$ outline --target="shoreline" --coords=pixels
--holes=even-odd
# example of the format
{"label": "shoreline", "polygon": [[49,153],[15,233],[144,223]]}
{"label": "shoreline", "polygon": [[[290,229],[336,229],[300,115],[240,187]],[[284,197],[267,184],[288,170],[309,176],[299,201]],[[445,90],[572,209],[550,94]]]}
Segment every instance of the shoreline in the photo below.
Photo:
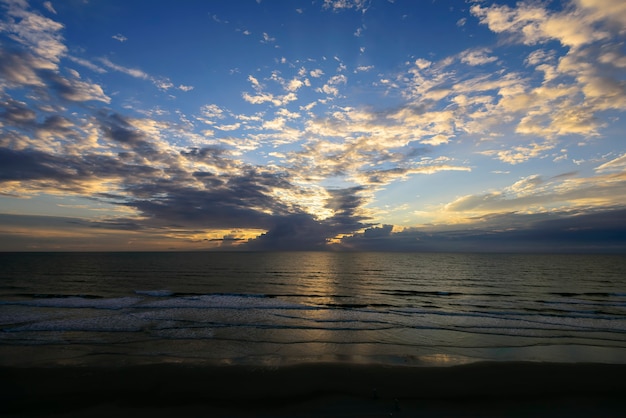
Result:
{"label": "shoreline", "polygon": [[5,416],[59,414],[66,416],[102,415],[139,416],[195,415],[201,413],[210,416],[359,416],[368,411],[367,416],[389,416],[385,411],[398,416],[411,416],[413,412],[425,414],[449,411],[485,413],[495,408],[502,412],[524,407],[535,412],[559,411],[572,407],[568,414],[607,416],[626,411],[626,400],[622,399],[626,389],[626,364],[583,363],[499,362],[480,362],[446,367],[394,366],[376,364],[310,363],[280,367],[224,366],[161,364],[114,367],[0,367],[0,410]]}

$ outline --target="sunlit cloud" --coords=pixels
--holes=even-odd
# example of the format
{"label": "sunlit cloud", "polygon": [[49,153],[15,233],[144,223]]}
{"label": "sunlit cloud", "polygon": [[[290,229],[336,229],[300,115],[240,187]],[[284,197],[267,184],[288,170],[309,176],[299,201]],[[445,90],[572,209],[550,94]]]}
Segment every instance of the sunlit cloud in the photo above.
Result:
{"label": "sunlit cloud", "polygon": [[[488,236],[531,236],[542,226],[564,238],[559,219],[570,227],[575,218],[606,229],[598,214],[620,221],[626,197],[626,162],[621,139],[626,99],[623,1],[575,0],[556,5],[534,1],[505,5],[494,2],[476,2],[446,22],[460,42],[440,48],[436,41],[420,50],[400,43],[382,49],[374,34],[393,27],[395,36],[418,40],[420,8],[439,8],[437,2],[425,5],[353,0],[326,0],[290,14],[301,26],[288,28],[268,18],[263,26],[243,12],[236,20],[224,10],[203,11],[204,25],[188,31],[212,30],[217,40],[210,51],[183,32],[167,32],[172,42],[190,41],[188,54],[130,28],[127,20],[98,40],[76,41],[76,21],[48,1],[39,4],[7,0],[1,2],[0,38],[0,195],[1,238],[31,248],[38,239],[45,248],[78,248],[93,230],[105,249],[124,241],[123,249],[322,249],[329,248],[368,249],[424,249],[418,241],[442,249],[452,236],[459,242],[480,242]],[[29,208],[23,202],[43,202],[52,197],[60,201],[48,217],[27,213],[20,218],[12,208]],[[333,28],[333,40],[322,37],[319,25],[308,27],[307,18],[350,22]],[[375,6],[386,10],[378,27],[366,21]],[[83,211],[84,216],[56,216],[63,210]],[[138,51],[138,45],[158,45],[163,49]],[[81,199],[81,204],[66,202],[62,199]],[[84,17],[93,6],[84,3]]]}

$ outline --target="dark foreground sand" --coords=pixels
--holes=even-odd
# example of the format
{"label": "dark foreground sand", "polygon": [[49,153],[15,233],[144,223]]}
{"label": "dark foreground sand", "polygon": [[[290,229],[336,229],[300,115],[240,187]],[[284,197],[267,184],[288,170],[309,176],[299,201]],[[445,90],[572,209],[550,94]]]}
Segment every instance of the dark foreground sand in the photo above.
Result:
{"label": "dark foreground sand", "polygon": [[377,365],[331,364],[308,364],[275,368],[232,366],[196,366],[167,364],[123,367],[0,368],[0,416],[9,416],[170,417],[391,417],[467,416],[626,417],[626,365],[586,364],[508,363],[480,363],[451,367],[397,367]]}

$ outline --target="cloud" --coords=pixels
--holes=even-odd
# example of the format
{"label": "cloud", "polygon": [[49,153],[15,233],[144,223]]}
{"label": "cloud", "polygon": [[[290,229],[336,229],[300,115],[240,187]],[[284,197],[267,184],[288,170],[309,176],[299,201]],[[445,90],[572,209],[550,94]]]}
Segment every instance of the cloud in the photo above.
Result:
{"label": "cloud", "polygon": [[90,61],[83,58],[72,56],[68,56],[68,58],[72,61],[97,73],[102,74],[107,72],[107,70],[97,65]]}
{"label": "cloud", "polygon": [[59,96],[69,101],[77,102],[96,101],[100,101],[106,103],[110,103],[111,99],[104,92],[101,86],[74,78],[65,78],[55,75],[51,75],[50,78],[51,83],[50,87],[57,92]]}
{"label": "cloud", "polygon": [[[107,67],[112,70],[126,74],[132,77],[149,81],[153,83],[158,89],[166,91],[174,87],[174,84],[167,77],[154,76],[150,75],[142,70],[134,68],[125,67],[114,63],[109,59],[105,57],[102,57],[98,60]],[[183,91],[188,91],[189,86],[181,86]]]}
{"label": "cloud", "polygon": [[613,209],[584,212],[571,211],[551,212],[530,215],[526,214],[510,213],[474,219],[472,223],[453,225],[445,229],[425,228],[408,228],[398,232],[392,232],[389,226],[368,229],[363,232],[342,238],[337,248],[362,251],[403,251],[490,252],[539,252],[568,253],[611,252],[622,253],[626,248],[626,209],[618,207]]}
{"label": "cloud", "polygon": [[591,12],[591,16],[594,21],[607,20],[611,22],[614,22],[621,26],[621,31],[625,25],[626,27],[626,4],[620,0],[575,0],[575,2],[580,8],[585,9]]}
{"label": "cloud", "polygon": [[500,161],[514,165],[525,162],[531,159],[546,155],[546,151],[552,150],[555,145],[553,144],[542,144],[532,143],[527,146],[520,145],[511,147],[510,149],[480,151],[479,154],[497,157]]}
{"label": "cloud", "polygon": [[219,18],[216,14],[208,14],[211,16],[212,20],[218,23],[222,23],[227,24],[230,22],[227,20],[223,20]]}
{"label": "cloud", "polygon": [[74,102],[97,101],[109,103],[111,99],[105,93],[100,85],[81,79],[79,74],[75,71],[69,71],[69,77],[64,77],[55,69],[56,65],[50,65],[49,61],[24,52],[0,49],[0,73],[3,77],[0,87],[20,87],[25,86],[33,88],[41,88],[45,86],[65,100]]}
{"label": "cloud", "polygon": [[108,68],[128,75],[132,77],[146,80],[152,78],[148,74],[143,71],[139,69],[135,69],[122,66],[114,63],[110,59],[103,57],[98,60]]}
{"label": "cloud", "polygon": [[[598,206],[614,207],[620,205],[626,198],[626,171],[622,170],[616,174],[611,172],[590,177],[575,177],[569,174],[565,176],[556,176],[549,179],[543,179],[537,175],[533,175],[523,178],[511,185],[500,190],[492,191],[481,194],[472,194],[459,197],[443,207],[444,211],[462,213],[466,216],[480,216],[490,213],[499,213],[509,211],[530,213],[542,212],[551,207],[584,209],[589,207]],[[621,164],[619,158],[608,163],[608,167],[612,166],[614,161],[618,168]],[[597,172],[603,173],[608,170],[602,164]]]}
{"label": "cloud", "polygon": [[626,172],[626,154],[622,154],[622,155],[597,167],[595,170],[600,173],[617,171],[618,172]]}
{"label": "cloud", "polygon": [[262,37],[261,43],[267,43],[265,44],[273,43],[277,40],[276,39],[275,37],[271,37],[268,33],[264,32],[262,33]]}
{"label": "cloud", "polygon": [[333,212],[332,216],[322,220],[316,219],[309,214],[299,213],[281,217],[275,221],[274,225],[265,233],[250,241],[241,248],[255,250],[322,250],[327,248],[327,244],[333,237],[351,232],[370,225],[363,222],[366,218],[358,214],[363,199],[359,194],[363,190],[359,187],[345,189],[340,189],[329,191],[329,197],[326,202],[326,207]]}
{"label": "cloud", "polygon": [[112,36],[112,38],[122,43],[127,41],[129,39],[123,35],[118,33],[118,34]]}
{"label": "cloud", "polygon": [[321,87],[316,90],[319,92],[324,93],[328,95],[335,96],[335,97],[339,95],[339,91],[338,86],[342,84],[347,84],[347,78],[344,74],[339,74],[333,76]]}
{"label": "cloud", "polygon": [[7,16],[0,23],[0,32],[4,32],[10,34],[13,39],[23,45],[36,56],[45,60],[51,64],[51,68],[55,68],[61,59],[67,52],[67,48],[63,42],[63,38],[60,32],[65,26],[36,12],[28,10],[28,6],[26,2],[16,1],[3,4]]}
{"label": "cloud", "polygon": [[44,82],[40,76],[40,70],[46,69],[50,68],[49,62],[36,57],[30,54],[17,51],[12,51],[6,50],[0,47],[0,73],[2,76],[2,80],[0,80],[0,87],[4,88],[9,87],[9,88],[23,86],[39,87],[44,86]]}
{"label": "cloud", "polygon": [[374,69],[374,66],[372,65],[368,65],[370,66],[361,66],[357,67],[354,71],[355,73],[360,72],[365,72],[370,71]]}
{"label": "cloud", "polygon": [[329,9],[335,12],[352,9],[365,13],[370,5],[370,0],[324,0],[323,9]]}
{"label": "cloud", "polygon": [[497,57],[489,56],[492,51],[484,47],[479,49],[465,51],[461,54],[460,58],[461,62],[465,63],[472,66],[482,65],[497,61]]}
{"label": "cloud", "polygon": [[51,2],[49,1],[45,1],[43,4],[44,8],[50,12],[50,13],[57,14],[57,12],[54,8]]}
{"label": "cloud", "polygon": [[288,91],[295,92],[306,84],[307,83],[303,81],[296,78],[290,80],[287,85],[286,88]]}
{"label": "cloud", "polygon": [[565,46],[577,48],[609,37],[609,33],[594,26],[595,20],[589,14],[580,14],[567,9],[561,12],[552,12],[545,9],[539,4],[521,2],[515,7],[493,5],[486,7],[476,4],[470,8],[472,14],[479,18],[481,23],[485,24],[493,31],[497,33],[508,33],[516,40],[528,45],[533,45],[555,39]]}
{"label": "cloud", "polygon": [[249,103],[254,104],[262,104],[268,102],[272,103],[275,106],[282,106],[290,102],[297,100],[297,96],[293,92],[285,95],[280,95],[276,96],[270,93],[261,93],[256,95],[252,95],[246,92],[242,94],[243,99]]}
{"label": "cloud", "polygon": [[[626,188],[624,154],[606,154],[591,167],[547,178],[530,170],[533,158],[549,161],[577,154],[572,148],[593,138],[600,142],[606,119],[601,112],[626,109],[626,88],[622,75],[626,60],[620,40],[624,36],[619,16],[609,15],[599,2],[581,0],[554,11],[536,2],[503,7],[476,2],[470,10],[480,23],[506,39],[487,48],[472,48],[444,57],[417,58],[391,72],[376,74],[377,82],[368,86],[347,75],[373,70],[373,66],[356,66],[340,59],[280,62],[279,69],[261,66],[248,77],[250,91],[228,98],[255,110],[248,114],[237,114],[217,102],[164,114],[157,105],[120,112],[116,97],[76,70],[107,80],[115,71],[151,83],[163,90],[190,91],[192,87],[102,58],[86,59],[74,48],[69,56],[61,33],[64,26],[27,9],[23,2],[6,3],[0,29],[4,34],[0,57],[2,108],[0,112],[0,194],[27,198],[41,193],[80,198],[112,206],[124,215],[108,215],[89,222],[81,220],[80,233],[90,228],[109,233],[143,233],[152,246],[158,238],[180,242],[239,243],[238,249],[323,249],[331,245],[354,249],[446,249],[498,248],[507,239],[518,239],[520,248],[530,245],[531,237],[541,237],[540,226],[554,232],[553,244],[567,237],[580,240],[587,235],[595,244],[602,235],[622,245],[599,223],[598,206],[616,208],[603,214],[619,221]],[[393,192],[393,184],[442,172],[483,170],[471,159],[478,154],[515,166],[505,172],[518,177],[496,188],[453,195],[433,209],[434,219],[463,224],[404,229],[374,223],[383,190]],[[322,7],[335,12],[368,10],[369,1],[326,1]],[[383,98],[369,106],[352,106],[350,94],[375,88]],[[523,67],[507,67],[502,49],[514,41]],[[567,232],[576,219],[597,232]],[[618,14],[622,3],[608,1],[607,8]],[[264,32],[264,42],[276,41]]]}

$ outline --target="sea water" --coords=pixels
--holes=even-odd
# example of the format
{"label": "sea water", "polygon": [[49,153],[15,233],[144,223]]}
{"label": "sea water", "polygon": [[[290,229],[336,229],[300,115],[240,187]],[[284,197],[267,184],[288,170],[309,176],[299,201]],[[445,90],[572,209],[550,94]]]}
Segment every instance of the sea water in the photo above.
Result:
{"label": "sea water", "polygon": [[417,253],[250,252],[208,253],[0,253],[0,366],[71,365],[121,365],[172,362],[273,366],[321,361],[443,366],[483,360],[626,363],[626,255],[435,254]]}

